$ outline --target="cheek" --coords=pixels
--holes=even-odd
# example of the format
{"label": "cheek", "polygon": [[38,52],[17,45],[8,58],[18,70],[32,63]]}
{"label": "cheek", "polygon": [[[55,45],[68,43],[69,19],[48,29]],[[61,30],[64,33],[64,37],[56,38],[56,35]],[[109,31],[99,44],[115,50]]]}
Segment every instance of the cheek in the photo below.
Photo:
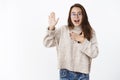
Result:
{"label": "cheek", "polygon": [[80,17],[80,24],[82,21],[82,17]]}
{"label": "cheek", "polygon": [[80,16],[79,19],[82,20],[82,16]]}
{"label": "cheek", "polygon": [[72,23],[75,21],[73,20],[75,19],[71,18]]}

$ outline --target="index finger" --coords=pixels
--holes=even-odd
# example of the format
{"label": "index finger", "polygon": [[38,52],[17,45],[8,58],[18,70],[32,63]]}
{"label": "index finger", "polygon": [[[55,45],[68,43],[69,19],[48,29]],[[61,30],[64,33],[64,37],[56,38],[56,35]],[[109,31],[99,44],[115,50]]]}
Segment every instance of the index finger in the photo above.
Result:
{"label": "index finger", "polygon": [[55,13],[53,12],[51,12],[50,16],[53,17],[55,17]]}

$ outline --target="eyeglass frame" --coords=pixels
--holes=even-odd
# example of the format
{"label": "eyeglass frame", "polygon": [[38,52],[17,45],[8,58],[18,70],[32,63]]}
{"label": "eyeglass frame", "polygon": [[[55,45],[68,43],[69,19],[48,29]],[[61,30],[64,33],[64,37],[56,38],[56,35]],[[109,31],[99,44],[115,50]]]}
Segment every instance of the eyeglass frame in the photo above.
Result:
{"label": "eyeglass frame", "polygon": [[76,14],[75,12],[71,12],[71,17],[77,17],[75,16],[80,17],[82,15],[82,14],[83,13],[79,12]]}

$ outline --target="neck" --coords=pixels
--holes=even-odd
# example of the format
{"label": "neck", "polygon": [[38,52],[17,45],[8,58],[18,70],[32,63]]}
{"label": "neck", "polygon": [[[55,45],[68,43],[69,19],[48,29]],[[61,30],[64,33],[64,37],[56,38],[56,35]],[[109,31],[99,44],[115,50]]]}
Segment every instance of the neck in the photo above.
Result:
{"label": "neck", "polygon": [[74,29],[81,29],[81,26],[74,26]]}

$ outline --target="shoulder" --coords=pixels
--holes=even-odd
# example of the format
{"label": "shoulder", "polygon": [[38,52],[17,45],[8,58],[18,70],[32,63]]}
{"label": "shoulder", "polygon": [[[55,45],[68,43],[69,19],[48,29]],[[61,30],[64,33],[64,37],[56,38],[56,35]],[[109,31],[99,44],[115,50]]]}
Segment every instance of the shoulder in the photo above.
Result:
{"label": "shoulder", "polygon": [[66,25],[62,25],[61,28],[68,28],[68,26]]}
{"label": "shoulder", "polygon": [[96,38],[96,32],[93,28],[92,32],[92,36],[91,40],[97,39]]}
{"label": "shoulder", "polygon": [[59,29],[63,31],[68,29],[68,26],[67,25],[63,25],[58,28],[61,28]]}
{"label": "shoulder", "polygon": [[55,31],[57,33],[62,33],[67,31],[68,26],[67,25],[64,25],[57,27]]}
{"label": "shoulder", "polygon": [[94,29],[92,29],[92,35],[95,35],[96,33]]}

